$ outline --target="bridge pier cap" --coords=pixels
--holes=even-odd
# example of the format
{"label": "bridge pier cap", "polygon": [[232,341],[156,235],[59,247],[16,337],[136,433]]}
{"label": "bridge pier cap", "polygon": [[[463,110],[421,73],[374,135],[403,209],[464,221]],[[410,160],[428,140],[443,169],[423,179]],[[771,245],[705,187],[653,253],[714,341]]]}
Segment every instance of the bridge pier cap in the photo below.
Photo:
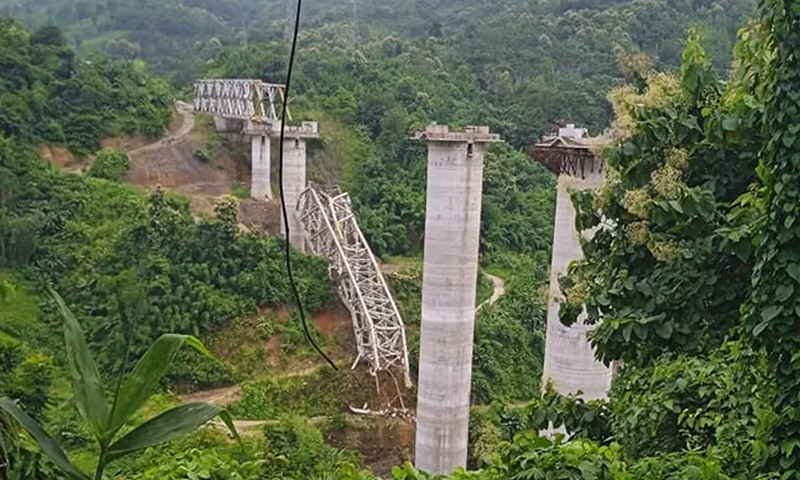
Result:
{"label": "bridge pier cap", "polygon": [[435,124],[428,125],[424,131],[416,132],[412,138],[420,140],[427,140],[430,142],[452,142],[475,143],[488,143],[501,142],[499,134],[491,134],[489,126],[465,126],[461,132],[453,131],[451,132],[448,125],[439,125]]}
{"label": "bridge pier cap", "polygon": [[[284,130],[285,138],[304,139],[316,139],[320,138],[318,122],[312,121],[304,121],[298,126],[286,125]],[[277,121],[248,121],[245,127],[242,131],[245,135],[262,135],[277,138],[280,136],[281,122]]]}
{"label": "bridge pier cap", "polygon": [[415,464],[422,470],[439,474],[448,474],[458,467],[466,467],[473,339],[475,315],[475,296],[478,262],[483,166],[485,144],[500,141],[499,135],[490,133],[487,126],[467,126],[461,132],[451,131],[447,125],[431,125],[412,137],[429,142],[423,270],[422,311],[418,392]]}

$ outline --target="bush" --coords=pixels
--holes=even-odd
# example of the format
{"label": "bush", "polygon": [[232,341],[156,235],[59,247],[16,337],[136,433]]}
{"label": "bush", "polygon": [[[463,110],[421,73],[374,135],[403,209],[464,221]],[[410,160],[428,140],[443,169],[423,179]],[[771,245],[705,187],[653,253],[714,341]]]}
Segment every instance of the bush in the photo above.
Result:
{"label": "bush", "polygon": [[0,397],[6,396],[19,401],[33,418],[40,418],[49,401],[48,391],[51,384],[53,373],[52,357],[38,353],[29,353],[30,347],[24,343],[0,331]]}
{"label": "bush", "polygon": [[324,415],[329,415],[337,411],[342,407],[339,396],[346,373],[326,371],[311,376],[276,379],[268,379],[245,382],[241,385],[242,393],[242,399],[231,407],[231,413],[240,418],[260,420],[265,419],[275,419],[287,414],[296,414],[310,417]]}
{"label": "bush", "polygon": [[322,434],[319,429],[309,424],[306,418],[294,416],[279,417],[277,424],[267,424],[263,429],[265,440],[265,447],[270,465],[268,469],[274,474],[276,470],[281,471],[288,461],[299,474],[308,475],[315,465],[319,463],[319,458],[325,445]]}
{"label": "bush", "polygon": [[202,148],[194,151],[194,155],[196,159],[202,163],[206,164],[210,163],[213,157],[210,151],[206,148]]}
{"label": "bush", "polygon": [[88,175],[95,178],[102,178],[107,180],[119,182],[123,180],[127,173],[129,168],[129,159],[123,152],[112,150],[110,151],[102,151],[98,153],[97,158],[89,170]]}
{"label": "bush", "polygon": [[238,181],[234,181],[231,185],[231,194],[235,197],[239,199],[246,199],[250,198],[250,189],[243,183]]}
{"label": "bush", "polygon": [[777,393],[774,381],[768,376],[765,356],[735,343],[729,343],[706,357],[664,357],[648,368],[624,368],[616,379],[610,392],[612,429],[614,437],[621,445],[626,456],[633,459],[664,453],[679,452],[687,448],[699,450],[713,448],[720,462],[728,473],[753,471],[752,466],[757,468],[765,449],[758,445],[767,439],[776,415],[771,409]]}
{"label": "bush", "polygon": [[358,469],[356,456],[351,453],[334,449],[325,444],[324,438],[320,430],[309,422],[307,418],[295,416],[283,416],[277,422],[269,423],[263,427],[265,441],[267,478],[318,479],[332,479],[345,480],[372,479],[373,477]]}
{"label": "bush", "polygon": [[211,429],[197,431],[169,444],[151,448],[140,454],[124,459],[115,467],[109,471],[109,478],[128,478],[132,480],[173,480],[196,479],[219,480],[259,480],[266,478],[262,451],[263,447],[260,439],[243,436],[239,442],[231,443],[225,435]]}

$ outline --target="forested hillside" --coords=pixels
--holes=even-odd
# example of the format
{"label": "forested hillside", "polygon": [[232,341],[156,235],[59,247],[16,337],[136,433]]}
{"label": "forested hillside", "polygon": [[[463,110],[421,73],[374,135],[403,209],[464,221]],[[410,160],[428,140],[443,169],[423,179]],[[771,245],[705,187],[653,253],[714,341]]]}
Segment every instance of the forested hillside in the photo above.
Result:
{"label": "forested hillside", "polygon": [[[301,34],[303,52],[320,52],[336,66],[360,59],[393,58],[412,69],[424,69],[443,80],[470,86],[461,99],[477,107],[482,122],[489,124],[515,146],[533,141],[558,122],[573,121],[598,132],[609,122],[609,112],[604,93],[623,77],[616,60],[620,55],[644,52],[661,68],[677,68],[684,34],[690,26],[701,30],[706,48],[718,69],[728,68],[735,32],[753,12],[752,0],[727,0],[703,2],[654,0],[644,1],[450,1],[327,0],[305,4]],[[200,0],[135,1],[2,0],[0,14],[11,15],[36,28],[49,22],[64,28],[67,37],[82,53],[100,52],[109,57],[146,60],[155,71],[182,85],[207,72],[208,66],[217,63],[220,53],[230,48],[250,44],[266,44],[277,50],[271,75],[261,72],[266,80],[281,81],[286,25],[294,4],[282,1],[255,2],[251,0],[204,1]],[[462,120],[456,111],[447,110],[450,122]],[[270,69],[269,64],[259,63],[251,68]],[[424,89],[428,97],[436,96]]]}
{"label": "forested hillside", "polygon": [[[350,191],[363,232],[382,262],[406,322],[412,368],[417,366],[425,203],[425,145],[409,138],[431,121],[452,125],[487,124],[507,141],[486,154],[480,256],[481,269],[506,281],[505,295],[476,314],[469,469],[446,478],[482,480],[560,478],[581,480],[797,478],[800,470],[796,328],[800,269],[797,256],[798,32],[798,0],[762,1],[757,22],[736,34],[756,12],[751,1],[355,1],[305,2],[291,109],[294,120],[319,120],[323,139],[309,144],[309,177]],[[401,463],[413,453],[413,389],[402,415],[355,416],[349,408],[374,401],[372,380],[364,370],[347,371],[353,359],[350,319],[341,314],[325,260],[293,252],[292,259],[312,334],[343,368],[334,372],[308,347],[290,291],[279,240],[241,226],[235,198],[218,198],[213,216],[194,212],[188,199],[164,189],[145,190],[126,182],[129,159],[123,151],[100,149],[106,137],[135,136],[156,141],[170,126],[172,101],[186,96],[194,78],[245,77],[283,83],[288,56],[285,2],[179,0],[157,1],[0,0],[0,40],[0,397],[10,397],[54,437],[44,448],[6,400],[0,418],[0,478],[82,478],[109,459],[107,444],[189,398],[174,393],[221,386],[243,436],[235,442],[216,425],[140,451],[115,452],[105,473],[109,478],[184,479],[418,479],[429,476]],[[554,211],[554,176],[525,157],[520,148],[567,120],[603,134],[598,150],[607,164],[604,188],[574,195],[579,229],[599,229],[562,281],[562,321],[569,325],[585,307],[596,329],[590,337],[602,361],[622,363],[607,402],[559,396],[540,385],[546,297]],[[116,398],[122,380],[162,333],[195,334],[220,358],[220,364],[188,349],[164,358],[175,362],[142,391],[155,394],[111,436],[84,405],[93,381],[103,402]],[[192,160],[219,169],[218,155],[241,156],[234,140],[199,129],[209,147]],[[88,355],[75,360],[76,337],[50,289],[59,293],[84,334],[101,382],[85,376]],[[49,147],[64,147],[81,160],[82,172],[60,169],[39,156]],[[539,430],[564,426],[571,438],[541,439]],[[480,301],[492,290],[483,276],[478,282]]]}
{"label": "forested hillside", "polygon": [[[129,162],[124,152],[98,149],[106,137],[132,135],[155,139],[168,127],[173,88],[148,74],[144,62],[75,55],[58,29],[49,25],[31,33],[13,20],[3,20],[2,29],[3,101],[1,141],[2,205],[0,212],[0,280],[4,290],[0,314],[5,373],[2,393],[15,399],[56,436],[80,469],[88,469],[94,454],[89,432],[72,410],[76,402],[61,379],[67,366],[59,335],[61,319],[47,288],[59,291],[84,331],[102,376],[107,382],[126,371],[163,332],[199,335],[217,352],[228,352],[222,369],[194,354],[181,352],[177,366],[168,371],[163,384],[171,389],[218,387],[242,380],[242,400],[232,410],[240,419],[282,419],[288,415],[341,415],[348,397],[334,398],[334,385],[351,379],[328,371],[301,381],[271,379],[271,369],[291,368],[292,362],[309,360],[296,312],[282,317],[281,308],[291,304],[281,251],[276,241],[260,233],[240,233],[234,200],[219,200],[214,217],[195,219],[186,200],[165,191],[145,192],[124,183]],[[373,65],[363,60],[358,74],[337,59],[317,56],[318,68],[340,77],[332,84],[313,79],[313,62],[297,81],[307,86],[292,106],[296,116],[321,119],[326,132],[337,132],[312,148],[311,161],[316,172],[351,189],[360,209],[360,219],[377,253],[414,256],[420,254],[424,208],[424,146],[407,140],[411,130],[436,118],[443,122],[460,109],[465,122],[476,109],[470,95],[463,94],[458,79],[443,81],[424,68],[411,69],[405,59],[386,58]],[[482,310],[483,325],[477,336],[475,402],[486,403],[501,399],[520,401],[535,395],[539,387],[543,311],[539,291],[544,280],[552,225],[552,175],[508,147],[499,147],[488,155],[483,249],[484,265],[491,265],[511,281],[508,294],[494,308]],[[224,50],[210,75],[281,76],[283,47],[255,45]],[[294,264],[306,310],[311,315],[336,304],[323,261],[296,254]],[[17,460],[13,470],[4,469],[2,474],[56,475],[51,464],[41,462],[27,441],[7,443],[17,434],[12,424],[5,420],[4,450]],[[411,338],[412,364],[417,365],[420,271],[414,266],[409,277],[396,281]],[[83,174],[61,171],[38,156],[43,146],[64,147],[83,160]],[[350,337],[324,339],[312,324],[312,333],[338,356],[352,349]],[[150,477],[144,466],[162,451],[118,467],[120,473]],[[315,443],[320,431],[308,431],[312,459],[328,455],[326,448]],[[356,457],[330,458],[329,468],[355,468]],[[302,472],[317,460],[298,465],[269,467],[279,472]],[[156,413],[177,400],[167,397],[150,408]],[[296,406],[294,397],[311,394],[314,402]],[[509,359],[508,345],[526,353]],[[356,383],[351,393],[359,398],[365,390]],[[369,99],[364,104],[352,103],[355,94]],[[176,469],[194,460],[174,459]],[[519,276],[512,271],[519,265],[528,269]],[[327,427],[330,435],[348,426]],[[382,79],[369,86],[368,77]],[[531,227],[536,235],[521,235]],[[426,88],[431,98],[416,91]]]}

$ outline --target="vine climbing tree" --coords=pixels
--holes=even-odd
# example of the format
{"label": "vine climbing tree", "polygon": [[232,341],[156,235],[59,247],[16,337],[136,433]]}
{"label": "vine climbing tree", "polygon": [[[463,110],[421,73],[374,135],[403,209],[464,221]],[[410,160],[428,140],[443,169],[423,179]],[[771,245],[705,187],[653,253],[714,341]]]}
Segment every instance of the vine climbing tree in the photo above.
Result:
{"label": "vine climbing tree", "polygon": [[797,330],[800,325],[800,238],[800,56],[800,0],[764,0],[759,7],[769,36],[766,46],[770,61],[767,69],[763,120],[764,143],[761,151],[762,176],[766,189],[766,220],[758,245],[752,277],[752,289],[749,301],[744,307],[744,325],[754,344],[766,350],[770,367],[780,389],[775,408],[780,420],[774,432],[778,449],[771,451],[775,469],[787,472],[785,478],[800,478],[800,335]]}
{"label": "vine climbing tree", "polygon": [[738,307],[746,296],[746,285],[739,279],[749,274],[748,257],[722,233],[729,225],[730,203],[745,191],[753,178],[754,157],[739,141],[745,124],[728,111],[728,104],[738,105],[733,85],[725,91],[702,49],[696,33],[687,41],[680,75],[642,71],[642,88],[627,86],[612,91],[609,96],[617,116],[605,138],[602,153],[607,165],[606,183],[600,190],[579,192],[574,195],[579,230],[598,228],[592,239],[584,242],[585,259],[573,265],[561,284],[566,298],[561,310],[562,321],[569,325],[586,306],[590,322],[598,324],[591,339],[603,361],[622,360],[629,364],[647,365],[664,353],[702,354],[716,348],[739,321]]}

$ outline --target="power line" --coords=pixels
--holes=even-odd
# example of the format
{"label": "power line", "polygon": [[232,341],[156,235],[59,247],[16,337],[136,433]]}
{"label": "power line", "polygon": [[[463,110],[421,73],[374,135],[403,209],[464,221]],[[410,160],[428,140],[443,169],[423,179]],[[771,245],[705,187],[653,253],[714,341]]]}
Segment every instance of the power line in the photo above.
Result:
{"label": "power line", "polygon": [[286,79],[284,99],[282,106],[279,146],[279,190],[282,214],[285,227],[285,236],[284,241],[286,269],[289,280],[297,305],[306,339],[334,370],[339,370],[334,363],[321,349],[312,338],[308,328],[301,298],[296,285],[291,264],[290,229],[284,193],[283,180],[284,156],[285,124],[295,55],[298,35],[302,0],[297,0],[294,26]]}

